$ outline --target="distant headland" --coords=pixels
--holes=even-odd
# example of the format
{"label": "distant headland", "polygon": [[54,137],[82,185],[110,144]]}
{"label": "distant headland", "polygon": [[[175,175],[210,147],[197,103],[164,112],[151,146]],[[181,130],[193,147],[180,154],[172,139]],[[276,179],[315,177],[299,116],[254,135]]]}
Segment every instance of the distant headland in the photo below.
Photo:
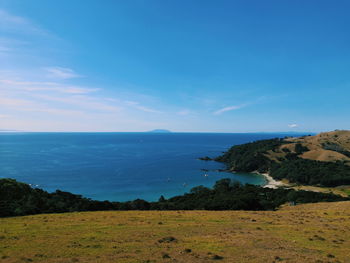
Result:
{"label": "distant headland", "polygon": [[[226,163],[228,170],[238,172],[253,172],[266,173],[276,180],[284,180],[294,184],[327,187],[338,187],[346,185],[350,185],[350,131],[342,130],[338,130],[330,132],[326,132],[313,136],[291,137],[262,140],[240,145],[234,146],[222,155],[213,160]],[[205,157],[201,160],[211,160]]]}

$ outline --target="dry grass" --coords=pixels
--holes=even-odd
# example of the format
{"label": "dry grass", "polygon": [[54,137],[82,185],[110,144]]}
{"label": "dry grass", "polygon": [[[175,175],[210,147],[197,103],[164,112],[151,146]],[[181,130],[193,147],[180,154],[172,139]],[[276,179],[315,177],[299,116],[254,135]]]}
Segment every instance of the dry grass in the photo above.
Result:
{"label": "dry grass", "polygon": [[[350,165],[350,158],[340,153],[334,151],[328,150],[323,149],[322,143],[333,143],[341,146],[345,150],[350,151],[350,131],[342,130],[328,132],[317,134],[319,135],[294,138],[290,138],[286,140],[292,142],[289,144],[280,146],[280,151],[283,152],[282,149],[286,148],[293,152],[295,147],[295,143],[300,143],[304,146],[308,147],[309,151],[304,153],[299,157],[303,158],[313,160],[333,162],[338,160],[347,161]],[[278,157],[280,157],[280,153],[269,152],[270,158],[274,160]]]}
{"label": "dry grass", "polygon": [[135,262],[282,262],[350,262],[350,202],[340,202],[338,203],[323,203],[302,205],[293,207],[286,206],[279,211],[271,212],[224,211],[220,212],[206,211],[163,211],[93,212],[41,215],[0,219],[0,262]]}
{"label": "dry grass", "polygon": [[322,149],[318,149],[316,150],[311,150],[302,154],[300,157],[306,159],[321,161],[325,161],[332,162],[339,160],[341,160],[345,161],[350,159],[344,155],[334,151],[326,150]]}
{"label": "dry grass", "polygon": [[288,187],[296,190],[300,190],[317,192],[326,193],[330,193],[344,197],[349,197],[350,195],[350,190],[349,192],[350,186],[336,187],[323,187],[313,186],[303,185],[291,184],[288,182],[285,183],[285,184],[290,186]]}

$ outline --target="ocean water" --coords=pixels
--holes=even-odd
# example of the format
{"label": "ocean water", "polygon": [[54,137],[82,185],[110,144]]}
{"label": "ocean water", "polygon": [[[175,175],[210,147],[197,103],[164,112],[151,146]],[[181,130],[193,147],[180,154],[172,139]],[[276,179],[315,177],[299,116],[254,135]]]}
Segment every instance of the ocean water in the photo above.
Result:
{"label": "ocean water", "polygon": [[228,178],[244,183],[263,185],[266,180],[260,175],[220,172],[216,170],[226,168],[223,164],[211,161],[207,162],[197,159],[204,156],[216,157],[233,145],[240,144],[256,140],[286,136],[286,134],[249,133],[245,134],[193,133],[64,133],[0,133],[0,178],[13,178],[33,185],[51,192],[57,189],[67,191],[97,200],[124,201],[139,198],[151,201],[157,200],[162,194],[167,198],[187,192],[194,186],[202,185],[210,187],[219,179]]}

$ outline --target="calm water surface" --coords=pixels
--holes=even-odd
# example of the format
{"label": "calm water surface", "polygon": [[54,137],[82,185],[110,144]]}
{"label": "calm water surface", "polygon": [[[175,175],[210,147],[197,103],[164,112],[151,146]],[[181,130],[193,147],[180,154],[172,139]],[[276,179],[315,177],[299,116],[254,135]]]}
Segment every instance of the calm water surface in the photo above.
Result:
{"label": "calm water surface", "polygon": [[[198,157],[207,156],[214,157],[219,155],[233,145],[263,139],[286,136],[286,134],[245,134],[179,133],[159,134],[153,133],[0,133],[0,178],[14,178],[20,181],[36,185],[50,192],[57,189],[83,195],[90,198],[100,200],[123,201],[139,198],[151,201],[156,200],[163,194],[166,198],[186,192],[195,186],[202,185],[211,187],[217,180],[224,178],[230,178],[243,183],[264,184],[265,180],[261,176],[249,174],[235,174],[215,171],[226,167],[221,163],[200,161]],[[208,172],[201,170],[208,168]],[[207,172],[208,177],[204,177]]]}

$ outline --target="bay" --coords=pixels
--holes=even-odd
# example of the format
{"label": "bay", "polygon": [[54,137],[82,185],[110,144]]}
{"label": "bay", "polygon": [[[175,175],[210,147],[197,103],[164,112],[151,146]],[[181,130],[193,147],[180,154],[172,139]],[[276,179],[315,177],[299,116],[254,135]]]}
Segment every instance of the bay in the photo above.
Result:
{"label": "bay", "polygon": [[262,185],[266,183],[264,177],[253,174],[246,174],[221,172],[217,169],[226,169],[223,164],[211,161],[202,161],[197,159],[204,156],[215,157],[232,146],[257,140],[279,137],[284,137],[288,134],[256,133],[17,133],[10,133],[2,132],[0,136],[0,178],[13,178],[51,192],[57,189],[67,191],[97,200],[124,201],[140,198],[150,201],[156,201],[162,195],[167,198],[187,192],[194,186],[202,185],[210,187],[219,179],[228,178],[244,183]]}

